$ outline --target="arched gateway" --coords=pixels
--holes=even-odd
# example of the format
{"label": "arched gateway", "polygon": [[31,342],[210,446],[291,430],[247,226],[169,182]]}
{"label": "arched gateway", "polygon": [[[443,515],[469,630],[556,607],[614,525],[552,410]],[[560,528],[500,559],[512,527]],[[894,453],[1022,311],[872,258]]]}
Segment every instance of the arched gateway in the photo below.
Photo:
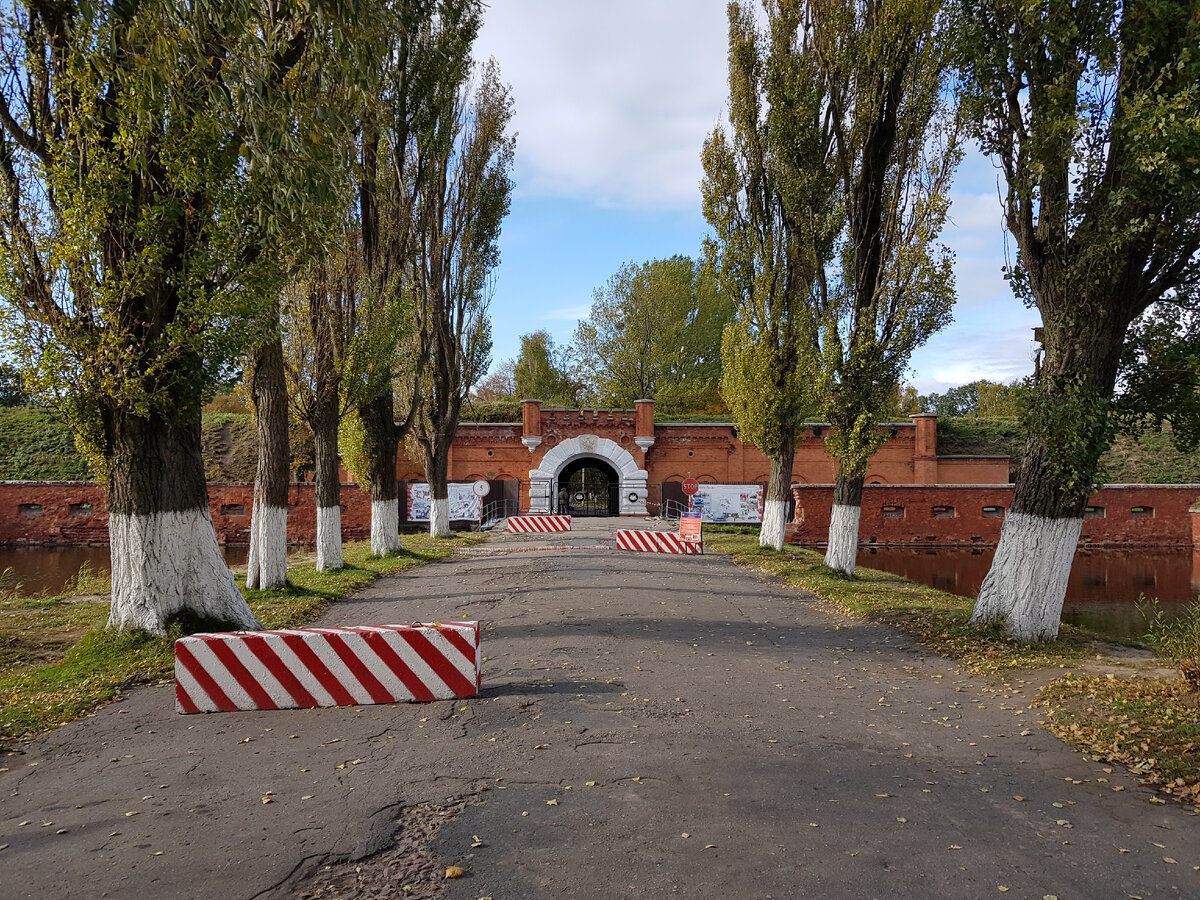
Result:
{"label": "arched gateway", "polygon": [[560,478],[569,467],[584,468],[588,459],[596,460],[615,471],[618,481],[616,513],[620,515],[646,515],[647,471],[639,468],[633,456],[616,442],[593,434],[585,434],[562,441],[546,453],[538,469],[530,470],[530,512],[535,513],[549,513],[556,510]]}

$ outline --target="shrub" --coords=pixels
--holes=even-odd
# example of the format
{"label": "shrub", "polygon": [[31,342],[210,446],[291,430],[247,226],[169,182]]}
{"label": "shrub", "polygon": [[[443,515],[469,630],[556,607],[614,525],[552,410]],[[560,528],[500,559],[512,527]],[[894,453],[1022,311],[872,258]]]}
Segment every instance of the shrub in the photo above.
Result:
{"label": "shrub", "polygon": [[1177,615],[1168,615],[1156,601],[1139,604],[1139,610],[1146,620],[1148,625],[1146,640],[1155,653],[1178,667],[1189,690],[1193,692],[1200,692],[1200,603],[1189,604]]}

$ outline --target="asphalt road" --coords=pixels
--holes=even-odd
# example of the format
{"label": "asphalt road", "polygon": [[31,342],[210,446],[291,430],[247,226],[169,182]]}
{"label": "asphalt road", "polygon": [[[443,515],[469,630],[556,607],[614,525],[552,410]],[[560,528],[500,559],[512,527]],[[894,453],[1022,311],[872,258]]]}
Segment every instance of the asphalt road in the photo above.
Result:
{"label": "asphalt road", "polygon": [[[719,555],[684,558],[613,550],[614,521],[579,521],[569,535],[497,535],[488,543],[377,585],[330,611],[322,624],[373,624],[470,618],[483,622],[484,686],[481,696],[467,701],[295,711],[176,716],[171,686],[134,689],[121,701],[0,759],[0,896],[157,898],[430,897],[512,900],[543,897],[852,898],[1200,898],[1200,818],[1188,807],[1151,803],[1152,792],[1061,745],[1039,725],[1033,686],[1016,677],[1006,684],[970,677],[888,628],[864,625],[825,610],[816,600],[736,567]],[[462,867],[462,878],[445,879],[448,865]]]}

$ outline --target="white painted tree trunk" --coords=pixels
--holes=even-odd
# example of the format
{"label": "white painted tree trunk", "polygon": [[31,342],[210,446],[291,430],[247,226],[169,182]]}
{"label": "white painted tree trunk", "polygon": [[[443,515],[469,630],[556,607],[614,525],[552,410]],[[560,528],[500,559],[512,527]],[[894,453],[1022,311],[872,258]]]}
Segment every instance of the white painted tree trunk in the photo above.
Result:
{"label": "white painted tree trunk", "polygon": [[448,498],[432,498],[430,514],[430,533],[432,537],[449,537],[451,533],[449,518],[449,505]]}
{"label": "white painted tree trunk", "polygon": [[402,548],[398,533],[399,517],[399,499],[372,501],[371,512],[371,550],[373,554],[381,556],[401,550]]}
{"label": "white painted tree trunk", "polygon": [[772,500],[765,500],[763,518],[760,530],[759,545],[765,547],[769,546],[776,550],[781,550],[784,543],[788,505],[786,501]]}
{"label": "white painted tree trunk", "polygon": [[160,634],[165,632],[163,621],[186,607],[200,616],[225,622],[237,628],[252,630],[262,627],[249,609],[220,553],[209,509],[204,508],[136,515],[111,513],[109,519],[112,598],[109,627],[138,628]]}
{"label": "white painted tree trunk", "polygon": [[993,562],[982,584],[971,622],[976,625],[1004,621],[1008,636],[1021,641],[1053,641],[1057,636],[1071,567],[1082,527],[1082,517],[1051,518],[1021,513],[1010,513],[1006,518]]}
{"label": "white painted tree trunk", "polygon": [[247,587],[253,589],[268,589],[284,585],[287,577],[287,509],[263,504],[259,497],[255,496],[252,511],[249,554],[247,570]]}
{"label": "white painted tree trunk", "polygon": [[344,565],[342,547],[341,520],[341,507],[337,506],[317,507],[317,558],[316,567],[317,571],[340,568]]}
{"label": "white painted tree trunk", "polygon": [[853,505],[835,504],[832,508],[825,563],[829,567],[850,576],[855,572],[861,510],[861,506]]}

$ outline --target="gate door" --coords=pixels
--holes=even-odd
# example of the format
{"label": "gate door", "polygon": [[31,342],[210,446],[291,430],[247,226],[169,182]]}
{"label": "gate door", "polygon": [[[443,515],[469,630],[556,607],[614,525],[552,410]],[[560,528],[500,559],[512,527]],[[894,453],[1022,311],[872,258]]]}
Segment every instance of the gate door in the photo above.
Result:
{"label": "gate door", "polygon": [[560,474],[557,496],[557,508],[559,513],[575,516],[615,516],[619,514],[619,477],[611,467],[598,459],[582,459],[568,465]]}

